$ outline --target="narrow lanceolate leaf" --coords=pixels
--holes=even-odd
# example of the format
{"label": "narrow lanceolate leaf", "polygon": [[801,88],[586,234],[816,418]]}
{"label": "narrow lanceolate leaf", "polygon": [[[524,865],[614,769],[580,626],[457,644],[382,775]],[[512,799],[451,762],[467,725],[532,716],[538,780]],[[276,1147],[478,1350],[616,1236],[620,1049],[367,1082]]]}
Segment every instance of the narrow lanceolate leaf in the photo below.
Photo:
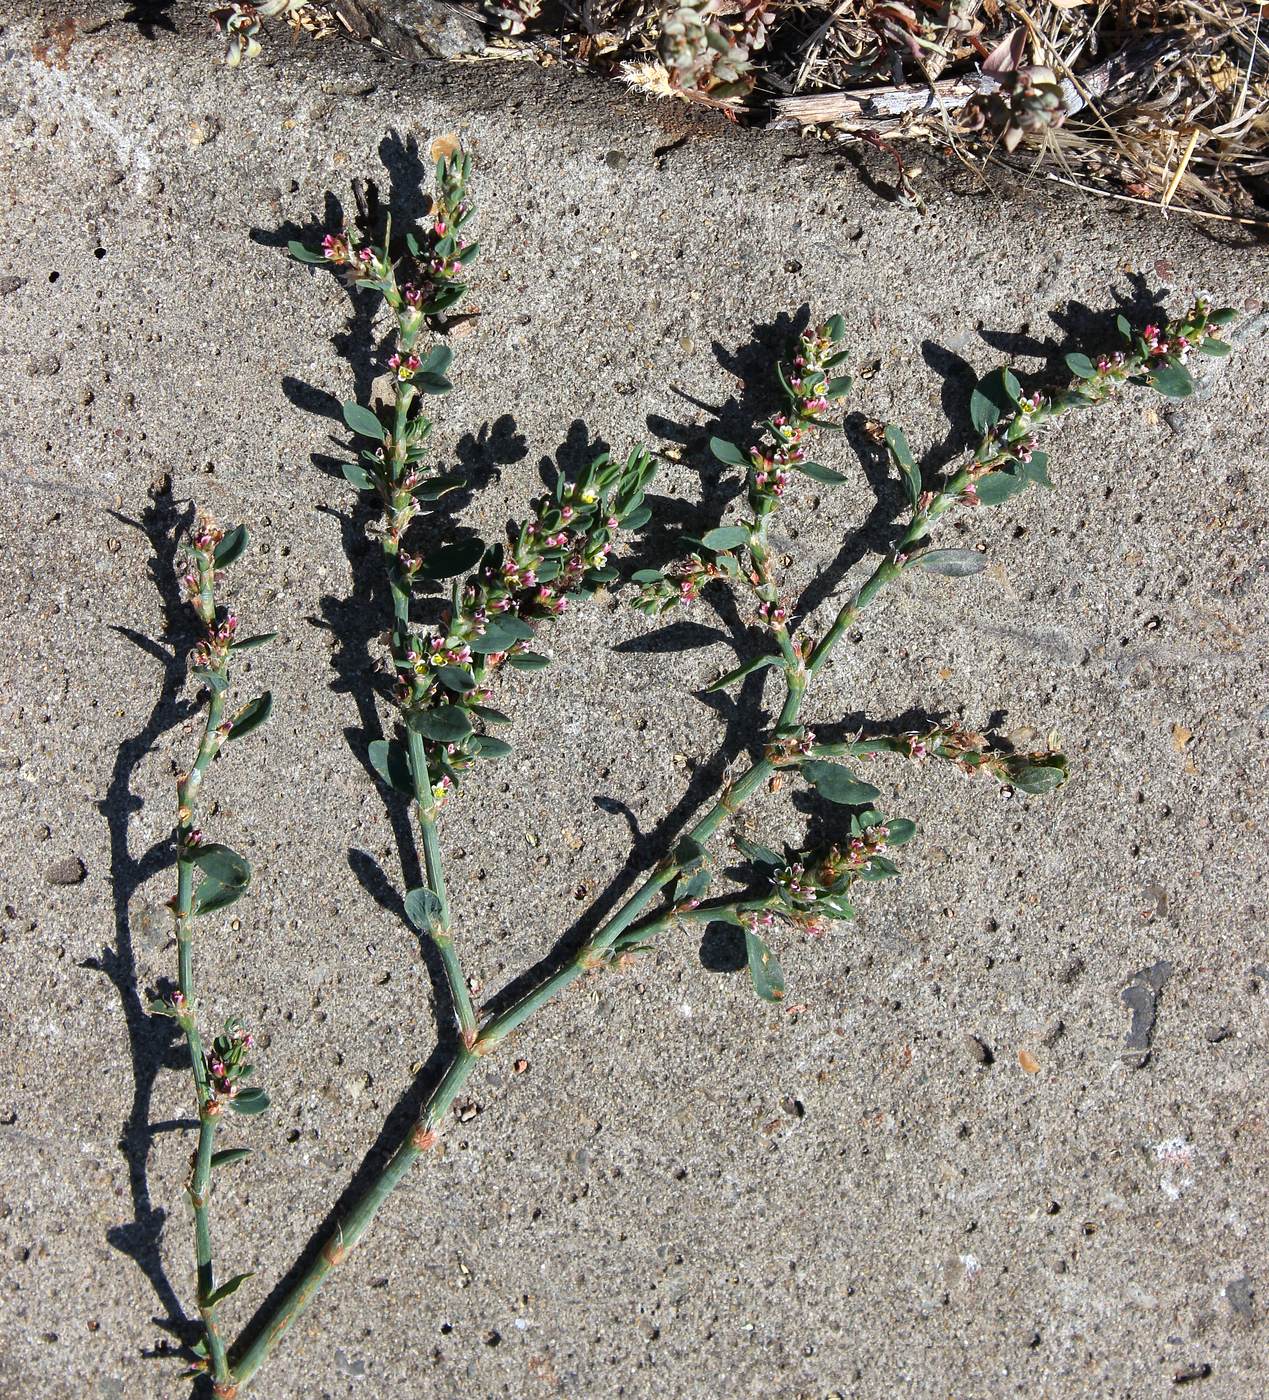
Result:
{"label": "narrow lanceolate leaf", "polygon": [[414,788],[410,770],[409,757],[405,746],[397,741],[380,739],[370,743],[368,750],[369,761],[381,778],[391,787],[412,796]]}
{"label": "narrow lanceolate leaf", "polygon": [[323,254],[312,251],[296,240],[290,240],[288,244],[288,249],[292,257],[301,262],[313,264],[325,263],[326,259]]}
{"label": "narrow lanceolate leaf", "polygon": [[245,525],[240,524],[225,534],[214,550],[214,563],[217,568],[225,568],[237,561],[245,551],[248,541],[248,533]]}
{"label": "narrow lanceolate leaf", "polygon": [[922,476],[920,468],[914,458],[902,429],[897,424],[887,424],[885,428],[885,442],[900,474],[910,506],[915,509],[922,490]]}
{"label": "narrow lanceolate leaf", "polygon": [[247,1116],[254,1116],[263,1113],[270,1105],[269,1095],[263,1088],[253,1087],[241,1090],[231,1102],[232,1109],[237,1113]]}
{"label": "narrow lanceolate leaf", "polygon": [[269,643],[277,637],[276,631],[268,633],[255,635],[231,644],[230,650],[235,653],[251,650]]}
{"label": "narrow lanceolate leaf", "polygon": [[804,461],[791,464],[794,468],[812,480],[824,485],[833,486],[844,484],[848,481],[848,477],[815,461]]}
{"label": "narrow lanceolate leaf", "polygon": [[425,737],[441,743],[454,743],[463,739],[471,732],[472,726],[467,711],[455,705],[442,705],[413,712],[409,717],[410,726]]}
{"label": "narrow lanceolate leaf", "polygon": [[765,668],[780,664],[781,657],[771,654],[763,654],[723,675],[705,687],[706,693],[712,693],[725,688]]}
{"label": "narrow lanceolate leaf", "polygon": [[431,502],[439,499],[449,492],[463,487],[466,483],[466,478],[455,474],[439,474],[425,479],[413,492],[420,500]]}
{"label": "narrow lanceolate leaf", "polygon": [[426,555],[420,572],[423,577],[435,580],[450,578],[467,572],[479,563],[485,551],[485,544],[476,537],[436,548]]}
{"label": "narrow lanceolate leaf", "polygon": [[758,934],[746,925],[745,936],[749,972],[755,989],[759,997],[770,1002],[778,1002],[783,999],[785,990],[784,975],[778,959]]}
{"label": "narrow lanceolate leaf", "polygon": [[748,527],[738,525],[717,527],[706,532],[701,538],[701,543],[711,550],[724,551],[743,546],[748,543],[752,534]]}
{"label": "narrow lanceolate leaf", "polygon": [[1194,393],[1195,384],[1188,371],[1182,365],[1163,365],[1151,373],[1147,382],[1163,396],[1174,398],[1185,398]]}
{"label": "narrow lanceolate leaf", "polygon": [[735,444],[717,437],[710,437],[710,450],[716,459],[728,465],[741,466],[748,466],[748,459]]}
{"label": "narrow lanceolate leaf", "polygon": [[486,735],[478,735],[472,741],[474,748],[482,759],[495,760],[506,758],[514,751],[509,743],[495,737]]}
{"label": "narrow lanceolate leaf", "polygon": [[405,895],[403,903],[407,917],[415,929],[421,933],[429,934],[440,927],[442,908],[440,900],[430,888],[424,886],[412,889]]}
{"label": "narrow lanceolate leaf", "polygon": [[214,1290],[202,1306],[210,1309],[229,1297],[247,1280],[254,1275],[251,1271],[236,1275],[219,1287]]}
{"label": "narrow lanceolate leaf", "polygon": [[251,1155],[251,1149],[242,1147],[224,1149],[213,1153],[210,1160],[210,1164],[213,1169],[218,1167],[232,1165],[244,1160]]}
{"label": "narrow lanceolate leaf", "polygon": [[246,703],[233,718],[228,736],[232,741],[243,738],[268,720],[273,704],[271,691],[263,694]]}
{"label": "narrow lanceolate leaf", "polygon": [[354,401],[346,401],[342,406],[344,420],[349,429],[359,435],[382,441],[386,435],[384,427],[375,413]]}
{"label": "narrow lanceolate leaf", "polygon": [[927,571],[952,577],[963,577],[981,572],[987,565],[987,556],[974,549],[962,548],[927,550],[912,560],[913,564]]}
{"label": "narrow lanceolate leaf", "polygon": [[862,806],[880,795],[878,789],[870,784],[858,779],[844,765],[820,760],[807,760],[801,766],[802,773],[822,797],[837,804],[852,806]]}

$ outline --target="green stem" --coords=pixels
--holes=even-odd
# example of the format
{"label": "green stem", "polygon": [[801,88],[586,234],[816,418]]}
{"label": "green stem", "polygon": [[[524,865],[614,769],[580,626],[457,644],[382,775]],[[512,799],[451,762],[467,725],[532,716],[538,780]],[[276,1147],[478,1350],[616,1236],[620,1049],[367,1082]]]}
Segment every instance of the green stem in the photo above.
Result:
{"label": "green stem", "polygon": [[195,766],[179,786],[178,849],[178,885],[175,914],[178,957],[178,988],[183,1001],[178,1021],[186,1037],[199,1114],[199,1138],[187,1192],[194,1214],[198,1305],[203,1324],[212,1376],[218,1385],[232,1382],[225,1345],[214,1318],[215,1308],[210,1302],[215,1286],[209,1210],[211,1161],[215,1132],[215,1119],[208,1111],[212,1096],[207,1075],[204,1049],[196,1018],[192,936],[195,861],[187,854],[202,780],[221,743],[217,733],[225,707],[224,689],[213,689]]}

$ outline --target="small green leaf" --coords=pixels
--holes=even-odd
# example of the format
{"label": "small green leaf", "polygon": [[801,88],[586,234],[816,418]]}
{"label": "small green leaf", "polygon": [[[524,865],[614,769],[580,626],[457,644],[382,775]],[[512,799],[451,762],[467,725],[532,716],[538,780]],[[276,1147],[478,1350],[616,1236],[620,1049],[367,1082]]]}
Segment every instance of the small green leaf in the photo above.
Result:
{"label": "small green leaf", "polygon": [[512,653],[508,658],[508,664],[517,669],[532,671],[544,669],[551,664],[550,658],[533,652]]}
{"label": "small green leaf", "polygon": [[476,682],[470,671],[461,666],[449,664],[438,667],[435,673],[439,680],[450,690],[460,694],[468,692],[476,687]]}
{"label": "small green leaf", "polygon": [[711,880],[711,873],[706,869],[698,869],[688,877],[681,877],[676,883],[672,899],[672,903],[679,904],[700,899],[707,893]]}
{"label": "small green leaf", "polygon": [[1065,764],[1052,763],[1024,766],[1010,773],[1010,781],[1014,787],[1029,794],[1038,795],[1056,790],[1066,781],[1067,775]]}
{"label": "small green leaf", "polygon": [[642,569],[634,572],[631,576],[631,581],[640,585],[660,583],[664,581],[664,574],[658,569]]}
{"label": "small green leaf", "polygon": [[825,325],[826,338],[834,344],[844,339],[846,334],[846,322],[840,314],[835,314],[829,318]]}
{"label": "small green leaf", "polygon": [[516,641],[531,641],[536,635],[534,629],[522,619],[509,613],[497,617],[494,624],[506,634]]}
{"label": "small green leaf", "polygon": [[425,373],[417,373],[412,382],[426,395],[443,395],[449,393],[453,387],[451,381],[441,375]]}
{"label": "small green leaf", "polygon": [[1221,308],[1211,312],[1208,318],[1208,324],[1220,328],[1230,324],[1240,315],[1235,308]]}
{"label": "small green leaf", "polygon": [[844,765],[819,760],[807,760],[801,766],[802,773],[819,794],[827,800],[841,805],[860,806],[879,796],[879,790],[870,784],[855,778]]}
{"label": "small green leaf", "polygon": [[247,1116],[254,1116],[262,1113],[269,1107],[270,1099],[264,1088],[252,1087],[240,1091],[236,1097],[230,1101],[234,1112]]}
{"label": "small green leaf", "polygon": [[421,933],[429,934],[439,927],[442,910],[441,901],[429,887],[421,886],[412,889],[406,893],[403,903],[407,917],[414,928]]}
{"label": "small green leaf", "polygon": [[673,851],[673,860],[683,873],[691,872],[703,865],[706,857],[706,853],[703,846],[691,837],[682,837]]}
{"label": "small green leaf", "polygon": [[420,373],[427,374],[444,375],[448,370],[453,359],[453,353],[449,346],[444,344],[435,345],[424,359],[420,367]]}
{"label": "small green leaf", "polygon": [[866,882],[874,882],[897,877],[900,873],[898,867],[892,862],[882,856],[874,855],[857,871],[857,879]]}
{"label": "small green leaf", "polygon": [[797,463],[793,463],[794,468],[810,479],[824,485],[833,486],[844,484],[850,479],[845,475],[814,461],[804,461]]}
{"label": "small green leaf", "polygon": [[752,534],[748,527],[736,525],[717,527],[706,532],[701,538],[701,543],[707,548],[720,552],[740,547],[748,543]]}
{"label": "small green leaf", "polygon": [[905,435],[900,427],[894,424],[887,424],[885,428],[885,443],[898,467],[910,505],[915,510],[923,488],[921,469],[913,457]]}
{"label": "small green leaf", "polygon": [[244,1160],[251,1155],[251,1149],[243,1147],[235,1147],[214,1152],[211,1157],[210,1164],[213,1169],[218,1167],[232,1165]]}
{"label": "small green leaf", "polygon": [[850,392],[853,384],[852,378],[848,375],[834,378],[829,381],[825,394],[828,399],[835,400],[846,397]]}
{"label": "small green leaf", "polygon": [[1212,337],[1206,337],[1197,347],[1200,353],[1213,357],[1224,357],[1230,354],[1233,347],[1227,343]]}
{"label": "small green leaf", "polygon": [[1130,341],[1134,338],[1131,325],[1127,319],[1120,313],[1116,318],[1116,327],[1119,333],[1125,340]]}
{"label": "small green leaf", "polygon": [[469,644],[473,652],[479,655],[489,655],[508,652],[518,639],[502,625],[502,618],[487,624],[482,634],[472,640]]}
{"label": "small green leaf", "polygon": [[749,465],[748,460],[738,447],[730,442],[716,437],[711,437],[709,446],[711,452],[716,459],[725,464],[744,467]]}
{"label": "small green leaf", "polygon": [[844,921],[853,920],[856,916],[856,911],[844,894],[831,897],[818,899],[814,907],[816,915],[826,916],[831,919]]}
{"label": "small green leaf", "polygon": [[463,487],[466,483],[466,478],[453,474],[440,474],[426,478],[412,493],[421,500],[431,502],[439,499],[449,492]]}
{"label": "small green leaf", "polygon": [[952,577],[963,577],[978,573],[987,567],[988,557],[974,549],[964,548],[928,550],[916,556],[912,561],[914,565],[930,572]]}
{"label": "small green leaf", "polygon": [[237,1274],[212,1292],[206,1300],[203,1306],[209,1310],[232,1295],[247,1280],[254,1275],[251,1272]]}
{"label": "small green leaf", "polygon": [[725,688],[764,668],[780,664],[781,657],[771,654],[762,654],[720,677],[705,687],[705,693],[712,693]]}
{"label": "small green leaf", "polygon": [[622,528],[632,531],[640,529],[652,519],[652,512],[650,507],[644,505],[628,513],[621,521]]}
{"label": "small green leaf", "polygon": [[214,563],[217,568],[226,568],[238,560],[245,550],[248,542],[248,533],[245,525],[241,524],[226,533],[214,551]]}
{"label": "small green leaf", "polygon": [[1048,475],[1047,467],[1048,463],[1048,454],[1042,451],[1034,450],[1027,461],[1018,461],[1018,471],[1028,480],[1051,490],[1054,485]]}
{"label": "small green leaf", "polygon": [[754,988],[760,998],[770,1002],[778,1002],[783,999],[785,990],[784,975],[778,959],[758,934],[745,925],[745,939],[749,970]]}
{"label": "small green leaf", "polygon": [[245,888],[251,878],[250,862],[229,847],[221,844],[207,844],[196,848],[192,854],[192,862],[207,878],[227,886],[238,885]]}
{"label": "small green leaf", "polygon": [[228,687],[228,678],[220,672],[203,668],[192,668],[190,673],[192,677],[207,687],[214,693],[218,694],[223,693]]}
{"label": "small green leaf", "polygon": [[1004,415],[1012,413],[1020,395],[1020,387],[1016,378],[1007,368],[1002,367],[989,373],[980,380],[971,394],[970,405],[971,420],[976,431],[983,434],[996,425]]}
{"label": "small green leaf", "polygon": [[1180,364],[1164,364],[1149,375],[1148,382],[1157,392],[1166,397],[1180,399],[1192,395],[1195,388],[1194,382],[1188,371]]}
{"label": "small green leaf", "polygon": [[371,742],[368,747],[368,758],[376,773],[393,789],[413,796],[414,786],[411,774],[408,752],[404,745],[395,740],[380,739]]}
{"label": "small green leaf", "polygon": [[511,722],[510,717],[494,708],[483,705],[473,704],[468,708],[487,723],[506,724]]}
{"label": "small green leaf", "polygon": [[247,888],[246,884],[223,884],[219,881],[211,878],[204,878],[194,893],[191,912],[197,917],[221,911],[229,907],[241,898]]}
{"label": "small green leaf", "polygon": [[457,706],[447,704],[414,712],[409,717],[410,726],[426,737],[440,743],[455,743],[467,737],[472,728],[467,711]]}
{"label": "small green leaf", "polygon": [[243,738],[267,721],[271,713],[273,700],[271,692],[266,692],[246,703],[233,718],[228,735],[228,739],[235,740]]}
{"label": "small green leaf", "polygon": [[287,245],[291,256],[302,263],[318,264],[326,262],[324,254],[314,252],[295,240],[290,240]]}
{"label": "small green leaf", "polygon": [[998,506],[1027,488],[1028,483],[1025,477],[1006,471],[991,472],[980,479],[976,485],[977,498],[983,506]]}
{"label": "small green leaf", "polygon": [[784,858],[769,848],[742,836],[735,836],[732,843],[738,851],[748,859],[757,864],[778,868],[785,864]]}
{"label": "small green leaf", "polygon": [[258,634],[231,644],[230,651],[236,653],[251,650],[269,643],[277,637],[276,631],[264,634]]}
{"label": "small green leaf", "polygon": [[385,429],[376,414],[369,409],[353,401],[346,401],[342,406],[344,420],[349,429],[359,435],[382,441],[386,435]]}
{"label": "small green leaf", "polygon": [[356,463],[348,462],[341,462],[342,473],[346,480],[359,490],[367,491],[374,489],[375,485],[374,477],[368,471]]}
{"label": "small green leaf", "polygon": [[512,746],[508,743],[495,737],[486,735],[478,735],[473,739],[472,743],[480,757],[487,760],[499,760],[510,756],[513,751]]}
{"label": "small green leaf", "polygon": [[441,546],[427,554],[420,572],[422,577],[434,580],[446,579],[466,573],[479,563],[485,552],[485,545],[479,538],[473,538]]}
{"label": "small green leaf", "polygon": [[917,829],[915,823],[907,819],[894,819],[886,822],[889,834],[886,840],[887,846],[892,847],[903,846],[915,836]]}
{"label": "small green leaf", "polygon": [[1091,379],[1096,377],[1097,371],[1093,361],[1087,356],[1078,352],[1072,352],[1064,356],[1066,365],[1072,374],[1082,379]]}

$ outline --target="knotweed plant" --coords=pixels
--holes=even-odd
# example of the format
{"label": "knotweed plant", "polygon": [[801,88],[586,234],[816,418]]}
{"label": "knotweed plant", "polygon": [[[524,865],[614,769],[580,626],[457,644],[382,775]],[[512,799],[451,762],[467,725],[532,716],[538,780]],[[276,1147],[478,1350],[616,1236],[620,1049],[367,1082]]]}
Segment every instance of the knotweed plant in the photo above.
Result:
{"label": "knotweed plant", "polygon": [[[475,1006],[447,896],[439,821],[475,765],[505,757],[510,747],[491,732],[506,719],[492,704],[503,669],[541,670],[551,662],[537,647],[558,614],[597,588],[622,582],[611,553],[651,518],[643,496],[655,470],[652,455],[638,448],[621,462],[602,454],[570,480],[563,473],[502,540],[453,539],[430,548],[419,544],[416,519],[464,481],[430,463],[427,401],[449,391],[450,349],[436,339],[464,292],[475,252],[470,160],[459,152],[437,163],[435,196],[426,227],[396,243],[390,230],[334,229],[316,249],[293,242],[291,253],[380,298],[393,325],[388,403],[345,402],[342,415],[357,447],[342,473],[375,508],[380,559],[392,605],[387,658],[395,732],[370,746],[370,763],[386,786],[407,795],[417,827],[425,883],[403,892],[406,916],[438,952],[457,1035],[447,1064],[398,1149],[227,1354],[215,1321],[216,1306],[242,1279],[213,1288],[205,1209],[212,1131],[223,1107],[244,1111],[246,1038],[234,1022],[206,1053],[193,1028],[187,934],[182,934],[181,1002],[167,1005],[189,1034],[202,1126],[191,1192],[198,1226],[199,1301],[207,1332],[198,1365],[210,1371],[216,1393],[227,1397],[249,1382],[302,1310],[366,1234],[377,1211],[417,1158],[436,1144],[457,1096],[477,1066],[558,993],[591,971],[625,967],[675,928],[730,923],[745,940],[753,987],[767,1001],[784,996],[780,943],[852,918],[865,888],[898,875],[894,854],[917,834],[912,819],[884,811],[858,760],[889,755],[910,763],[935,763],[1035,794],[1052,792],[1067,780],[1066,761],[1054,744],[1026,753],[955,723],[823,739],[802,710],[842,638],[899,578],[927,572],[964,576],[986,563],[977,551],[934,546],[938,528],[949,514],[997,508],[1025,490],[1051,487],[1045,441],[1065,414],[1111,401],[1131,384],[1182,397],[1194,388],[1185,364],[1191,353],[1228,353],[1211,332],[1234,318],[1201,299],[1177,321],[1136,331],[1120,317],[1121,348],[1111,353],[1070,352],[1064,388],[1027,394],[1006,366],[979,381],[969,403],[978,446],[942,471],[923,470],[896,424],[878,430],[906,494],[907,518],[867,579],[827,620],[795,619],[768,538],[772,520],[804,479],[828,488],[847,479],[812,457],[815,436],[839,427],[838,406],[848,392],[844,321],[836,316],[804,332],[775,371],[785,400],[750,450],[714,437],[711,454],[740,478],[748,508],[744,518],[684,539],[666,565],[634,573],[635,606],[650,616],[694,605],[705,588],[729,588],[767,641],[707,687],[717,691],[769,670],[780,682],[779,707],[744,769],[734,774],[632,895],[555,971],[507,1005]],[[769,849],[732,832],[729,845],[746,862],[727,888],[715,890],[721,831],[778,775],[811,788],[841,815],[831,839]],[[223,680],[235,647],[229,618],[217,624],[209,589],[221,542],[206,530],[195,540],[196,607],[210,630],[205,664],[211,704],[198,781],[223,737]],[[201,862],[215,908],[219,889],[246,883],[232,853],[213,856],[193,838],[189,779],[182,787],[178,934],[200,907],[189,881]],[[439,623],[423,625],[422,592],[440,582],[449,590]]]}
{"label": "knotweed plant", "polygon": [[198,1308],[204,1331],[194,1350],[217,1384],[230,1384],[226,1347],[216,1319],[218,1307],[252,1275],[241,1272],[217,1285],[212,1253],[210,1206],[214,1176],[250,1155],[248,1147],[215,1148],[218,1130],[236,1115],[256,1116],[270,1105],[266,1090],[251,1083],[253,1036],[234,1016],[207,1043],[201,1030],[194,964],[194,940],[246,892],[252,873],[249,861],[228,846],[207,840],[196,822],[208,772],[225,745],[245,738],[269,718],[273,697],[267,691],[228,713],[232,663],[237,656],[271,641],[274,633],[241,638],[237,616],[217,606],[216,587],[226,569],[245,551],[249,535],[242,524],[225,533],[208,516],[199,517],[189,543],[182,584],[203,631],[191,654],[190,677],[200,686],[205,707],[204,726],[195,761],[177,780],[177,820],[175,830],[177,893],[168,905],[174,917],[177,952],[176,989],[151,1001],[151,1013],[174,1018],[186,1038],[200,1129],[186,1190],[194,1216]]}

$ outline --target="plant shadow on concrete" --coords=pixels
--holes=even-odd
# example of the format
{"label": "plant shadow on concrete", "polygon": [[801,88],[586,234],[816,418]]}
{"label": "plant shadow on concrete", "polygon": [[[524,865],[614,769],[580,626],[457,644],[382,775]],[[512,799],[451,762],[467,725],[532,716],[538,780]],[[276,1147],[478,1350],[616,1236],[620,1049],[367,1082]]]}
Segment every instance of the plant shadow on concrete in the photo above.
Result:
{"label": "plant shadow on concrete", "polygon": [[[1230,348],[1209,332],[1234,318],[1200,300],[1184,318],[1137,332],[1119,315],[1117,349],[1074,338],[1059,388],[1052,370],[1021,377],[1005,365],[968,386],[968,435],[955,412],[950,440],[918,460],[899,426],[835,413],[849,389],[842,317],[813,325],[807,313],[757,329],[747,347],[719,361],[740,374],[741,397],[708,411],[719,432],[659,424],[702,468],[705,505],[647,495],[657,464],[643,448],[615,462],[579,419],[542,473],[548,492],[493,545],[454,525],[454,507],[527,452],[513,421],[503,418],[460,446],[461,474],[438,470],[428,449],[427,396],[448,393],[449,345],[420,341],[452,331],[472,258],[470,160],[452,148],[436,162],[436,196],[425,198],[418,147],[392,136],[380,150],[393,183],[386,209],[373,186],[357,186],[358,219],[336,233],[323,224],[253,235],[269,247],[285,242],[297,261],[339,273],[351,290],[350,327],[336,344],[350,363],[358,396],[339,405],[343,458],[313,460],[360,493],[336,515],[354,576],[351,598],[323,598],[318,620],[336,639],[336,687],[352,694],[360,724],[346,736],[369,773],[383,785],[405,891],[364,852],[350,851],[350,864],[369,895],[416,930],[433,983],[438,1043],[308,1246],[229,1348],[215,1312],[247,1275],[215,1287],[205,1232],[199,1243],[199,1301],[206,1335],[195,1355],[219,1396],[236,1395],[369,1228],[377,1211],[419,1156],[435,1147],[459,1092],[475,1069],[539,1009],[583,975],[626,969],[673,928],[703,933],[702,962],[721,971],[747,965],[756,995],[777,1003],[785,991],[775,940],[819,933],[856,917],[855,897],[900,872],[889,855],[917,835],[915,822],[878,811],[881,794],[854,765],[879,755],[983,776],[1035,796],[1064,784],[1067,760],[1052,747],[1029,753],[920,708],[880,725],[855,712],[812,722],[800,713],[808,690],[875,598],[904,575],[973,576],[988,563],[982,550],[932,547],[933,534],[948,512],[990,510],[1030,488],[1052,488],[1040,439],[1068,412],[1112,401],[1128,383],[1182,398],[1194,389],[1183,363],[1192,348],[1220,357]],[[596,803],[630,822],[635,851],[591,906],[535,965],[477,1008],[451,921],[436,816],[474,764],[506,757],[512,748],[489,730],[507,719],[488,704],[502,666],[537,672],[551,660],[527,648],[572,601],[627,582],[637,586],[636,608],[654,618],[698,602],[711,607],[720,626],[670,624],[616,649],[649,653],[726,640],[741,664],[704,688],[724,727],[716,759],[695,773],[674,809],[646,834],[621,801],[599,794]],[[843,422],[877,502],[819,579],[787,598],[778,544],[767,535],[791,484],[828,492],[849,478],[808,455],[818,433]],[[748,839],[736,822],[741,807],[775,782],[795,782],[793,806],[808,822],[801,846],[777,852]],[[190,594],[226,664],[237,623],[213,607],[210,587]],[[231,537],[204,526],[194,544],[200,578],[211,578]],[[285,389],[298,407],[334,418],[333,397],[291,380]],[[865,582],[841,599],[840,584],[870,550],[880,557]],[[726,825],[740,863],[727,869],[706,848]],[[965,378],[955,356],[929,345],[926,358],[951,381]],[[186,864],[202,858],[185,812],[179,840]],[[622,531],[638,544],[620,571],[608,557]],[[768,670],[784,681],[780,711],[761,694]],[[372,399],[382,361],[392,370],[389,401]],[[806,625],[825,602],[835,615],[816,636]],[[387,306],[396,329],[377,338],[375,310]],[[719,525],[720,511],[739,495],[742,515]],[[405,217],[425,231],[393,239]],[[717,874],[741,887],[710,895]],[[209,1104],[200,1083],[200,1145]],[[190,1196],[205,1222],[206,1194]],[[258,1096],[236,1112],[264,1111]]]}
{"label": "plant shadow on concrete", "polygon": [[138,988],[135,930],[145,928],[144,917],[136,918],[132,901],[145,883],[173,862],[173,846],[168,834],[137,857],[130,851],[129,824],[145,803],[132,786],[137,769],[161,739],[189,716],[192,707],[179,699],[186,677],[185,655],[195,637],[177,583],[176,560],[180,540],[193,521],[193,507],[179,507],[171,493],[170,481],[165,476],[151,488],[150,503],[138,520],[110,511],[118,522],[145,535],[152,552],[150,571],[161,605],[166,645],[125,626],[112,629],[161,667],[160,691],[144,724],[117,752],[107,791],[98,807],[108,824],[115,942],[83,966],[105,974],[117,990],[125,1019],[133,1073],[133,1099],[119,1145],[127,1162],[133,1219],[107,1231],[107,1242],[137,1263],[150,1283],[165,1314],[158,1324],[187,1344],[197,1338],[197,1326],[187,1318],[162,1264],[160,1242],[168,1212],[153,1202],[147,1177],[150,1152],[157,1134],[191,1128],[192,1119],[151,1123],[151,1099],[159,1071],[180,1067],[179,1046],[172,1023],[147,1013]]}

